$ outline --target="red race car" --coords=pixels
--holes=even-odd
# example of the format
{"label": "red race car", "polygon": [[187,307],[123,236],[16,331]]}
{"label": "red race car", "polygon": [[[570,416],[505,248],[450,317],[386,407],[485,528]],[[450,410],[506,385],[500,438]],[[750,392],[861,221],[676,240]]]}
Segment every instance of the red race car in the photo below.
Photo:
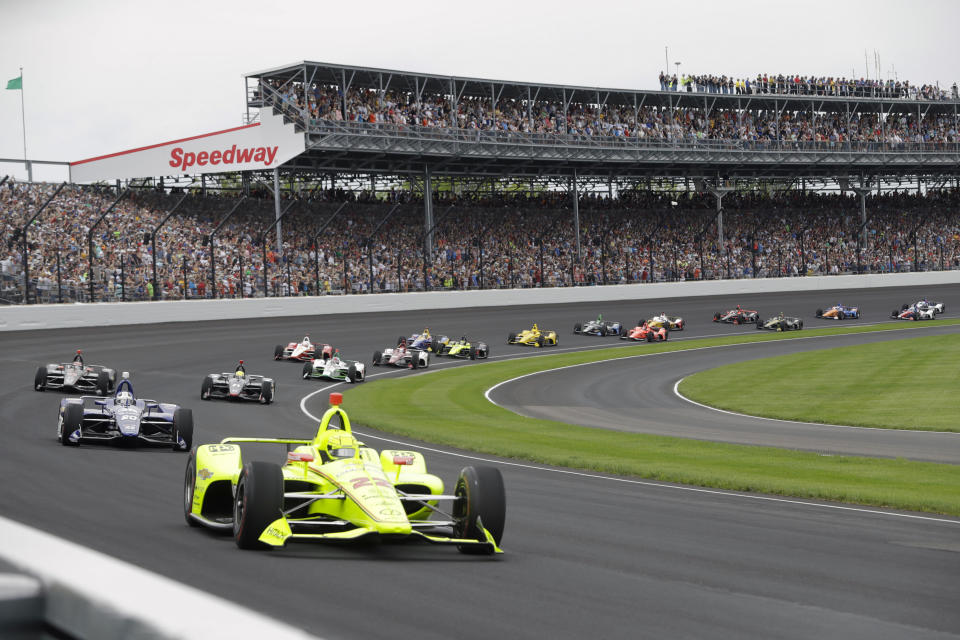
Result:
{"label": "red race car", "polygon": [[665,326],[655,327],[650,326],[647,322],[643,322],[641,325],[637,326],[630,330],[624,335],[620,336],[621,339],[627,340],[652,342],[661,341],[667,341],[669,334],[669,328]]}
{"label": "red race car", "polygon": [[315,344],[311,342],[309,336],[305,336],[300,342],[291,342],[285,348],[281,345],[276,345],[274,356],[275,360],[286,360],[303,361],[308,362],[314,359],[329,359],[333,353],[333,349],[331,345],[325,344]]}

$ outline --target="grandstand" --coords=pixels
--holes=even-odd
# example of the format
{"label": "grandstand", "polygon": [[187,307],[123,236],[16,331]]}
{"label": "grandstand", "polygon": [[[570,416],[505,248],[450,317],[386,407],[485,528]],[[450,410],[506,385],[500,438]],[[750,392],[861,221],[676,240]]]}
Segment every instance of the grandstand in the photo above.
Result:
{"label": "grandstand", "polygon": [[932,101],[906,91],[815,91],[751,92],[624,90],[509,82],[305,62],[246,75],[246,124],[221,132],[72,163],[73,186],[1,182],[0,297],[7,302],[38,302],[338,294],[459,288],[530,287],[960,268],[960,101],[948,95]]}

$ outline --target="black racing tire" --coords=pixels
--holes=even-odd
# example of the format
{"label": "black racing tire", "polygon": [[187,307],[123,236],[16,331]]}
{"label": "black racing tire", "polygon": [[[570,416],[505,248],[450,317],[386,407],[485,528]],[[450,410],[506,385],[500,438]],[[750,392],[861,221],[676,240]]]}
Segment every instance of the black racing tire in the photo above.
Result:
{"label": "black racing tire", "polygon": [[546,340],[545,340],[544,336],[541,335],[537,337],[537,346],[540,347],[546,346],[545,345]]}
{"label": "black racing tire", "polygon": [[903,311],[909,308],[909,305],[905,303],[901,305],[901,309],[899,310]]}
{"label": "black racing tire", "polygon": [[211,400],[211,392],[213,385],[212,379],[208,375],[204,380],[202,384],[201,392],[201,396],[200,396],[202,400]]}
{"label": "black racing tire", "polygon": [[601,325],[600,330],[600,336],[604,337],[608,335],[608,333],[606,325]]}
{"label": "black racing tire", "polygon": [[411,352],[411,369],[415,369],[419,368],[419,356],[418,352]]}
{"label": "black racing tire", "polygon": [[627,330],[625,325],[621,325],[619,329],[618,336],[623,337],[627,335]]}
{"label": "black racing tire", "polygon": [[912,318],[913,321],[918,321],[920,318],[920,314],[919,312],[915,312]]}
{"label": "black racing tire", "polygon": [[516,333],[510,333],[508,336],[507,340],[507,344],[511,344],[515,341],[516,337]]}
{"label": "black racing tire", "polygon": [[283,356],[284,348],[282,345],[276,345],[275,348],[274,359],[277,360],[281,360]]}
{"label": "black racing tire", "polygon": [[647,332],[646,337],[646,341],[652,343],[654,340],[654,335],[652,331],[652,330]]}
{"label": "black racing tire", "polygon": [[197,527],[201,525],[190,516],[194,495],[196,476],[196,466],[195,459],[196,451],[192,450],[189,456],[185,472],[184,487],[184,515],[186,523],[191,527]]}
{"label": "black racing tire", "polygon": [[104,396],[108,395],[110,391],[110,378],[108,372],[101,370],[97,376],[96,389],[97,395]]}
{"label": "black racing tire", "polygon": [[58,426],[58,438],[63,446],[77,446],[80,442],[73,442],[69,440],[69,435],[81,426],[83,419],[83,404],[76,403],[67,405],[62,415],[62,420]]}
{"label": "black racing tire", "polygon": [[714,314],[713,321],[715,322],[719,322],[722,316],[723,315],[719,312],[717,312]]}
{"label": "black racing tire", "polygon": [[476,360],[477,358],[477,348],[473,346],[471,346],[470,352],[469,356],[471,360]]}
{"label": "black racing tire", "polygon": [[758,316],[756,324],[756,328],[759,330],[763,329],[764,325],[763,321]]}
{"label": "black racing tire", "polygon": [[433,353],[435,357],[441,357],[443,354],[443,345],[438,345],[436,350]]}
{"label": "black racing tire", "polygon": [[233,535],[238,548],[251,550],[271,548],[258,540],[260,536],[269,524],[281,516],[283,500],[283,475],[279,465],[260,461],[253,461],[245,464],[239,477],[234,502],[234,512]]}
{"label": "black racing tire", "polygon": [[[178,407],[174,412],[172,426],[172,449],[175,451],[190,451],[192,446],[194,427],[192,414],[192,410],[186,408]],[[181,447],[179,443],[179,438],[183,439],[185,444]]]}
{"label": "black racing tire", "polygon": [[900,311],[899,311],[895,309],[891,312],[891,317],[895,319],[899,317]]}
{"label": "black racing tire", "polygon": [[382,359],[382,351],[375,351],[372,358],[372,362],[373,366],[380,366]]}
{"label": "black racing tire", "polygon": [[263,380],[261,387],[261,392],[259,400],[261,404],[270,404],[273,402],[275,394],[275,383],[271,380]]}
{"label": "black racing tire", "polygon": [[804,325],[802,320],[799,320],[797,328],[798,330],[802,330]]}
{"label": "black racing tire", "polygon": [[358,378],[358,373],[355,365],[351,364],[348,368],[347,375],[347,380],[351,383],[356,383]]}
{"label": "black racing tire", "polygon": [[582,330],[582,326],[581,323],[576,323],[574,327],[573,333],[576,334],[580,334]]}
{"label": "black racing tire", "polygon": [[47,376],[47,371],[46,367],[39,367],[36,372],[35,377],[34,389],[39,392],[45,391]]}
{"label": "black racing tire", "polygon": [[302,371],[302,379],[309,379],[311,373],[313,368],[312,362],[305,362]]}
{"label": "black racing tire", "polygon": [[[502,538],[505,524],[506,502],[504,485],[502,475],[497,468],[489,466],[469,466],[462,469],[458,478],[455,491],[457,498],[454,508],[454,537],[465,539],[486,540],[477,524],[478,517],[483,526],[491,535],[498,546]],[[458,549],[465,554],[491,554],[495,551],[488,547],[465,545],[458,545]]]}
{"label": "black racing tire", "polygon": [[818,308],[815,313],[815,317],[820,318],[823,316],[823,309],[820,309]]}

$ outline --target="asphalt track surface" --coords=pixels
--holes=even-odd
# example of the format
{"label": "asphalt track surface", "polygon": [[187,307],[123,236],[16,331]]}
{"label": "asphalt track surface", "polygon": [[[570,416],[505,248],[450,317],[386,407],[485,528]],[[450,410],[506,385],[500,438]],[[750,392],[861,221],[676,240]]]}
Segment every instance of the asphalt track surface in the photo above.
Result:
{"label": "asphalt track surface", "polygon": [[[568,335],[574,323],[601,313],[627,322],[662,311],[686,316],[690,324],[683,337],[736,333],[751,329],[710,323],[713,311],[740,303],[770,315],[782,311],[811,318],[813,310],[840,300],[863,305],[868,321],[882,321],[893,307],[921,296],[944,299],[950,312],[960,306],[957,286],[914,291],[893,290],[694,299],[662,302],[588,304],[375,314],[355,317],[288,318],[0,334],[3,445],[0,449],[0,513],[331,638],[679,638],[754,637],[803,638],[960,638],[960,519],[716,491],[492,460],[478,462],[470,453],[415,443],[426,453],[429,469],[451,485],[464,464],[494,464],[504,472],[509,507],[501,557],[462,556],[455,549],[421,544],[295,545],[272,552],[242,552],[226,537],[186,527],[182,515],[182,480],[187,455],[161,449],[65,448],[54,441],[59,392],[33,393],[33,374],[39,364],[69,359],[74,349],[83,348],[88,361],[128,370],[140,395],[193,408],[199,444],[231,436],[311,436],[316,426],[300,411],[300,398],[324,385],[299,379],[300,365],[272,361],[273,345],[309,335],[338,346],[345,357],[363,358],[427,324],[435,333],[466,334],[490,340],[494,358],[538,355],[538,350],[504,345],[506,334],[535,322],[561,332],[560,349],[608,346],[609,340]],[[269,406],[198,400],[204,374],[226,370],[242,357],[249,372],[270,375],[279,381],[277,404]],[[247,458],[278,459],[283,452],[260,445],[246,449]],[[391,436],[361,429],[369,446],[384,447]],[[325,391],[304,403],[312,414],[323,411]],[[400,370],[387,373],[371,367],[370,374],[420,375]],[[442,361],[425,372],[444,366],[483,366]],[[164,606],[144,594],[144,607]]]}

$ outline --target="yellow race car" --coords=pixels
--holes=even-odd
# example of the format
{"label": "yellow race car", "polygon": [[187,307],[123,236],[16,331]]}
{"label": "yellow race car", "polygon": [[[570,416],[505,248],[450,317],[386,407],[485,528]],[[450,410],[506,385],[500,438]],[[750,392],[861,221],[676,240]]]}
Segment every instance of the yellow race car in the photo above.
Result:
{"label": "yellow race car", "polygon": [[[408,450],[375,451],[356,440],[339,393],[330,393],[330,404],[313,439],[229,437],[218,443],[198,446],[191,454],[185,475],[184,508],[186,523],[231,533],[240,549],[281,548],[291,541],[346,541],[372,537],[384,541],[410,539],[456,546],[462,553],[498,554],[505,521],[505,495],[502,477],[497,467],[472,465],[462,469],[452,494],[445,494],[442,479],[427,472],[423,454]],[[283,464],[243,460],[241,443],[264,443],[288,446]]]}
{"label": "yellow race car", "polygon": [[523,330],[518,333],[510,333],[507,340],[507,344],[515,344],[538,347],[549,346],[555,346],[559,343],[556,331],[550,330],[541,330],[535,322],[531,329]]}
{"label": "yellow race car", "polygon": [[[682,317],[670,316],[662,313],[647,320],[648,327],[656,328],[665,327],[672,331],[676,331],[683,330],[685,326],[685,322]],[[643,325],[643,321],[642,321],[637,324]]]}

